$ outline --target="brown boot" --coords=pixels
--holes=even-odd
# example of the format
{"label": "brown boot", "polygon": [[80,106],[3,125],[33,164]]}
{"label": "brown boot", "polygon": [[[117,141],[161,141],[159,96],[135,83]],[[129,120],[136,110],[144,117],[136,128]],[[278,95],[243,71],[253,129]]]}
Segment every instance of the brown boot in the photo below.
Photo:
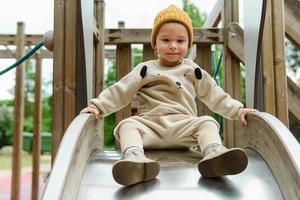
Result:
{"label": "brown boot", "polygon": [[203,177],[217,177],[227,175],[232,175],[237,174],[241,172],[246,168],[248,163],[248,159],[246,154],[243,149],[238,148],[234,148],[228,149],[225,147],[221,145],[217,144],[212,144],[208,146],[203,150],[203,154],[204,158],[200,161],[198,165],[198,169],[202,176]]}
{"label": "brown boot", "polygon": [[123,159],[115,163],[112,170],[113,176],[116,182],[122,185],[131,185],[145,181],[148,181],[153,179],[158,175],[160,168],[159,163],[153,160],[149,159],[145,157],[143,152],[138,150],[134,150],[132,151],[126,152]]}

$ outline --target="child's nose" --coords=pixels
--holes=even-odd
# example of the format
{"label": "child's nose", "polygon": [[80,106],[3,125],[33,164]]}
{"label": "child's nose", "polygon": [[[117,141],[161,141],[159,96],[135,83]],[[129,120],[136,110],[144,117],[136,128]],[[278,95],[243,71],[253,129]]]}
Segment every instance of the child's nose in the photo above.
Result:
{"label": "child's nose", "polygon": [[177,45],[176,41],[172,41],[170,44],[170,48],[175,49],[177,48]]}

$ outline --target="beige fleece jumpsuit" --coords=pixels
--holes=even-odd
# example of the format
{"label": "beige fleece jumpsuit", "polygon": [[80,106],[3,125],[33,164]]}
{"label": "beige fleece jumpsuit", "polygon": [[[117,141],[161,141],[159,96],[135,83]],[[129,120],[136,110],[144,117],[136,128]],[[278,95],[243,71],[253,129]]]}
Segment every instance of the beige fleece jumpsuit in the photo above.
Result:
{"label": "beige fleece jumpsuit", "polygon": [[[128,74],[115,84],[105,90],[96,98],[91,100],[91,103],[99,109],[101,116],[106,116],[124,107],[130,103],[134,95],[137,93],[139,101],[138,115],[123,120],[117,126],[114,131],[114,135],[119,142],[123,153],[128,147],[135,146],[141,148],[156,149],[179,148],[189,148],[195,145],[199,144],[201,150],[211,143],[216,143],[221,144],[221,140],[219,134],[219,126],[214,118],[207,116],[197,116],[197,112],[195,98],[197,97],[209,107],[213,111],[229,119],[238,119],[239,111],[243,106],[241,103],[233,99],[219,87],[211,77],[205,70],[201,69],[201,77],[195,75],[195,69],[200,67],[189,59],[183,59],[182,63],[174,67],[168,67],[160,66],[157,60],[153,60],[142,63],[138,65]],[[146,74],[140,72],[146,69]]]}

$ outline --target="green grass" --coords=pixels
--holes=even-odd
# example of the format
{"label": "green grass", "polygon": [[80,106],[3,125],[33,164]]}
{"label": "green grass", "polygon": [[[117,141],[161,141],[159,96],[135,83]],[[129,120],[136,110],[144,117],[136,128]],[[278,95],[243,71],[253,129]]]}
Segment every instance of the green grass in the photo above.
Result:
{"label": "green grass", "polygon": [[[4,155],[0,154],[0,170],[7,170],[12,169],[12,156],[10,155]],[[30,154],[23,154],[21,157],[21,163],[22,167],[27,167],[32,166],[32,155]],[[50,155],[46,155],[48,156],[41,156],[40,160],[40,164],[46,164],[51,163]]]}

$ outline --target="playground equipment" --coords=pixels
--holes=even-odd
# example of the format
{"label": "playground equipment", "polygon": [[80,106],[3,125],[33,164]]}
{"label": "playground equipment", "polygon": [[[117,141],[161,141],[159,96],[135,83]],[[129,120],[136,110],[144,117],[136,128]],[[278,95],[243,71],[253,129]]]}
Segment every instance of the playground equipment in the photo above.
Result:
{"label": "playground equipment", "polygon": [[[192,152],[147,152],[149,157],[154,154],[153,158],[159,161],[162,167],[158,180],[126,188],[122,188],[112,181],[110,170],[113,162],[121,157],[117,152],[102,152],[100,145],[93,145],[93,141],[100,141],[101,135],[94,125],[98,122],[93,116],[85,115],[79,115],[71,124],[66,132],[57,154],[56,158],[43,199],[96,199],[100,197],[111,199],[145,199],[149,198],[162,199],[168,197],[187,198],[193,196],[216,199],[258,198],[263,196],[263,199],[297,199],[300,195],[300,159],[299,155],[300,146],[284,124],[270,114],[262,112],[248,117],[249,124],[246,128],[234,123],[229,129],[235,130],[233,136],[229,136],[225,142],[229,146],[237,146],[245,148],[250,159],[250,164],[246,172],[237,178],[233,177],[215,180],[205,180],[199,177],[195,164],[200,157]],[[225,59],[231,58],[229,63],[233,66],[236,61],[230,56],[228,48],[231,39],[224,38],[225,51]],[[227,10],[234,12],[234,1],[223,1],[225,16]],[[281,7],[276,3],[268,1],[262,8],[267,8],[267,4],[274,10]],[[259,61],[260,47],[257,54],[254,50],[255,66]],[[211,193],[213,185],[219,185],[219,193]],[[252,191],[255,187],[255,193],[249,194],[247,189],[242,186],[248,185]],[[230,31],[234,31],[235,24],[230,24]],[[264,189],[260,192],[257,187],[258,183]],[[227,27],[224,31],[225,36],[229,36]],[[274,34],[279,34],[281,30],[276,30]],[[68,146],[72,140],[73,147]],[[260,33],[255,41],[259,41]],[[279,50],[275,49],[275,57]],[[73,138],[80,138],[75,142]],[[205,187],[208,183],[212,187]],[[233,188],[228,189],[228,184]],[[176,176],[170,176],[176,172]],[[256,71],[255,77],[259,75]],[[228,20],[228,15],[224,21]],[[267,9],[262,11],[267,12]]]}
{"label": "playground equipment", "polygon": [[[174,196],[179,198],[196,195],[202,197],[221,199],[228,199],[255,198],[254,194],[265,199],[297,199],[300,195],[300,176],[299,145],[285,126],[288,125],[287,114],[287,92],[285,72],[282,68],[284,51],[280,45],[284,37],[283,27],[285,24],[288,37],[299,46],[300,31],[294,25],[299,23],[299,1],[291,0],[285,0],[285,17],[290,20],[284,20],[277,17],[283,14],[283,4],[281,0],[266,1],[264,36],[262,40],[262,61],[264,80],[262,109],[272,114],[264,113],[249,116],[249,125],[245,128],[231,121],[225,121],[224,138],[226,145],[230,147],[236,146],[245,148],[250,160],[248,169],[241,175],[214,180],[200,178],[195,166],[199,155],[194,152],[162,152],[155,154],[161,157],[162,170],[157,181],[144,183],[128,188],[123,188],[112,181],[110,169],[113,161],[120,158],[120,154],[114,151],[110,152],[103,151],[103,137],[102,120],[96,121],[93,116],[85,115],[76,116],[81,108],[86,104],[89,94],[95,95],[102,91],[104,51],[104,44],[117,44],[116,54],[118,79],[131,70],[130,43],[143,43],[144,60],[153,58],[153,52],[149,44],[150,29],[104,29],[103,24],[104,2],[100,0],[94,1],[94,17],[90,15],[93,7],[91,1],[72,0],[67,3],[55,1],[54,54],[54,99],[53,150],[52,154],[55,160],[43,199],[66,199],[83,198],[95,199],[101,197],[105,199],[134,199],[161,198]],[[194,30],[196,49],[197,49],[195,61],[206,70],[211,73],[211,44],[223,44],[223,88],[235,98],[240,99],[240,62],[246,62],[245,56],[243,31],[238,24],[238,10],[237,1],[231,0],[219,0],[205,24],[207,28]],[[131,111],[129,107],[117,113],[117,121],[131,115]],[[198,109],[200,114],[210,114],[207,109],[199,102]],[[222,18],[224,28],[216,28]],[[175,161],[169,160],[179,154],[183,155]],[[258,63],[257,53],[254,60],[249,59],[254,63]],[[264,190],[260,192],[258,185],[263,186]],[[295,93],[290,92],[296,98]]]}

